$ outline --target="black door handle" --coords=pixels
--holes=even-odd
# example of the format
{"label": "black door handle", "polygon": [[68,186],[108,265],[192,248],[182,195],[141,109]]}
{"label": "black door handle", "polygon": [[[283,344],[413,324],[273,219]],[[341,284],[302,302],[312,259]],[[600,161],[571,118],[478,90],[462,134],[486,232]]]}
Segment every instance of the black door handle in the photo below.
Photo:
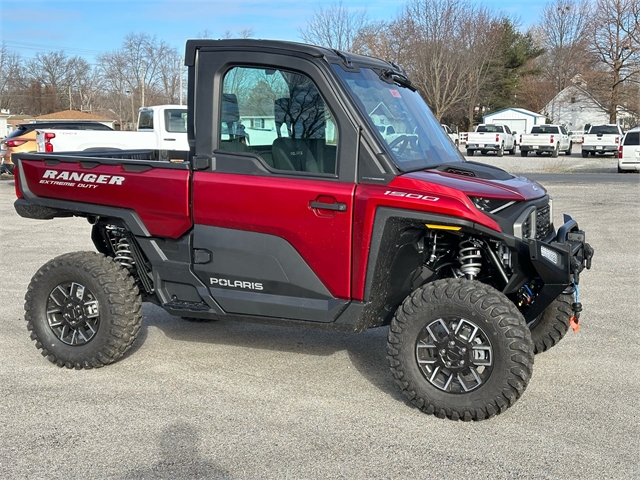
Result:
{"label": "black door handle", "polygon": [[310,201],[310,207],[313,208],[318,209],[333,210],[343,212],[347,210],[347,205],[343,203],[325,203],[314,201]]}

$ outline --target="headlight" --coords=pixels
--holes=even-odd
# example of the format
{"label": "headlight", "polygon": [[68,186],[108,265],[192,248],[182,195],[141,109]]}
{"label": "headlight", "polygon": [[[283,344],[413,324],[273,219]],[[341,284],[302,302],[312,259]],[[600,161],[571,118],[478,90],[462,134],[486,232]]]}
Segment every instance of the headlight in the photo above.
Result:
{"label": "headlight", "polygon": [[479,210],[493,214],[494,214],[512,205],[517,202],[501,199],[492,199],[480,197],[469,197],[474,204]]}
{"label": "headlight", "polygon": [[559,265],[559,256],[557,252],[545,246],[541,246],[541,248],[540,252],[541,256],[555,265]]}

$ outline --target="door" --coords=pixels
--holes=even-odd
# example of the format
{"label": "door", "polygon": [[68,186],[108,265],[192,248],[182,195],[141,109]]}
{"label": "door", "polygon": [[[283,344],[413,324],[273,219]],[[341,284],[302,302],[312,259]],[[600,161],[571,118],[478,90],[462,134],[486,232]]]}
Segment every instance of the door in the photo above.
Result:
{"label": "door", "polygon": [[[194,217],[194,271],[209,287],[212,296],[227,313],[328,322],[334,319],[350,298],[352,216],[355,186],[355,131],[346,119],[338,104],[318,80],[323,76],[299,60],[283,59],[277,64],[225,67],[212,78],[220,82],[217,113],[213,120],[214,148],[210,168],[194,173],[193,193]],[[264,63],[264,58],[256,57],[256,63]]]}

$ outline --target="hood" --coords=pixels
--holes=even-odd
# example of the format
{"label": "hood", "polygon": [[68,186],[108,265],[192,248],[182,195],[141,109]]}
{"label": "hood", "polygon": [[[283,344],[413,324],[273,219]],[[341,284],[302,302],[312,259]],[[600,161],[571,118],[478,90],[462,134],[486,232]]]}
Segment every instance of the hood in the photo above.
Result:
{"label": "hood", "polygon": [[524,177],[515,176],[499,168],[476,162],[467,161],[441,165],[436,168],[423,171],[412,172],[402,175],[405,179],[435,184],[461,191],[470,196],[506,199],[518,201],[525,201],[543,197],[546,193],[546,189],[539,184]]}

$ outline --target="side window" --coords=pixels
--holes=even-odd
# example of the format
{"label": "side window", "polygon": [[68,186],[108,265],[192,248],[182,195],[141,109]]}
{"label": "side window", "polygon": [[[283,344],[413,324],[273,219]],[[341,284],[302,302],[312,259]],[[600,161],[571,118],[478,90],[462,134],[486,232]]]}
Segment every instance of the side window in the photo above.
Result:
{"label": "side window", "polygon": [[640,132],[628,132],[626,135],[625,142],[624,140],[624,145],[632,145],[636,146],[640,145]]}
{"label": "side window", "polygon": [[504,128],[507,134],[511,134],[511,131],[509,127],[507,126],[504,127]]}
{"label": "side window", "polygon": [[562,126],[560,126],[560,130],[563,135],[567,135],[567,133],[566,129]]}
{"label": "side window", "polygon": [[165,125],[167,132],[176,133],[187,133],[186,121],[187,123],[187,115],[186,110],[169,109],[164,111],[165,121]]}
{"label": "side window", "polygon": [[232,152],[250,152],[261,156],[270,167],[278,170],[315,173],[337,173],[336,164],[338,132],[334,118],[312,80],[304,75],[283,70],[259,68],[235,67],[226,73],[223,83],[223,98],[220,117],[221,123],[219,146],[220,150]]}

